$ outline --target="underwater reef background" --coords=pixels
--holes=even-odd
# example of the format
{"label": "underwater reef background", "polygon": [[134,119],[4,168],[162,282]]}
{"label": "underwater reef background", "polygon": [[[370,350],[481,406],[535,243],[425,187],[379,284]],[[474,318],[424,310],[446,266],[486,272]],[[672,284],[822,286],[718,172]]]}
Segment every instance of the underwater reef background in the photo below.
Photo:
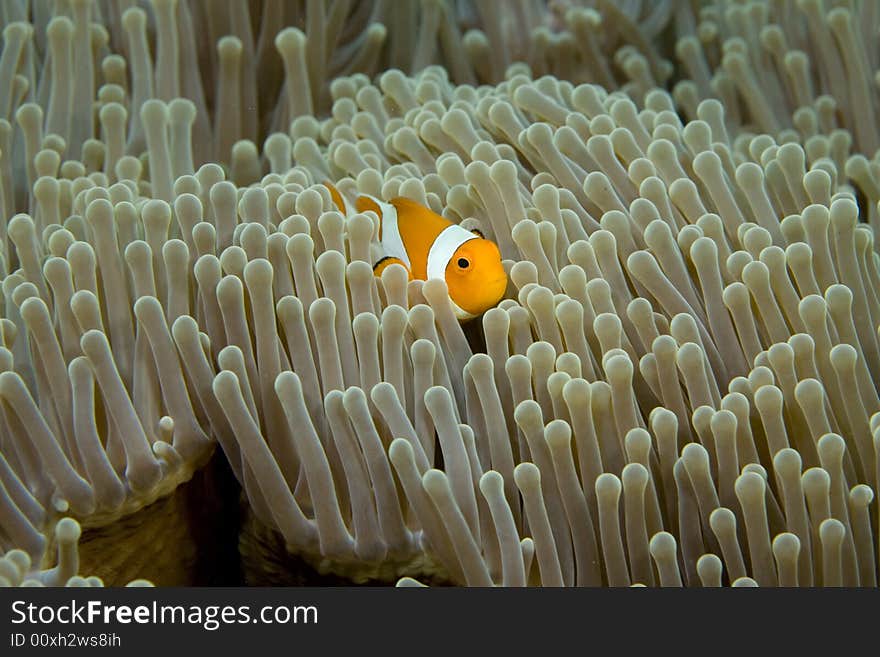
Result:
{"label": "underwater reef background", "polygon": [[[0,18],[0,585],[359,584],[513,586],[877,586],[880,459],[880,150],[880,2],[864,0],[2,0]],[[346,217],[333,202],[327,181],[347,196],[405,197],[498,245],[509,282],[503,301],[471,322],[459,323],[444,279],[412,280],[399,264],[373,274],[380,218],[371,210]]]}

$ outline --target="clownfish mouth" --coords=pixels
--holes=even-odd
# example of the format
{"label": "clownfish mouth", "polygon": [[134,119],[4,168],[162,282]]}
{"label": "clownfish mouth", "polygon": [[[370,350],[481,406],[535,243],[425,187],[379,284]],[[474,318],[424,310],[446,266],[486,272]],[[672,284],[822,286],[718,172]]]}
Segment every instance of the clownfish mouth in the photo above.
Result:
{"label": "clownfish mouth", "polygon": [[508,282],[507,276],[506,275],[488,281],[484,284],[487,295],[491,295],[492,299],[491,304],[486,309],[493,307],[502,299],[506,291]]}
{"label": "clownfish mouth", "polygon": [[488,281],[488,284],[494,286],[499,286],[503,285],[506,289],[508,279],[507,275],[502,275]]}
{"label": "clownfish mouth", "polygon": [[481,315],[498,304],[504,296],[507,288],[507,276],[505,275],[479,282],[469,289],[469,293],[457,294],[453,291],[450,295],[450,300],[458,318],[462,321],[466,321]]}

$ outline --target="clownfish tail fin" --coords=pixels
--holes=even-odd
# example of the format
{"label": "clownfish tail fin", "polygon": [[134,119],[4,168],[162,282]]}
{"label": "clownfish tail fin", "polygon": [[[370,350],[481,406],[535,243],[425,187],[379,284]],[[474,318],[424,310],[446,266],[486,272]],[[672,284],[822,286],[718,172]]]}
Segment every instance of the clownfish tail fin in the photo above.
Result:
{"label": "clownfish tail fin", "polygon": [[336,187],[330,182],[325,180],[321,183],[329,190],[332,201],[339,211],[346,214],[346,203],[344,198]]}
{"label": "clownfish tail fin", "polygon": [[341,213],[347,217],[349,217],[356,213],[370,210],[375,212],[381,219],[382,213],[378,203],[372,197],[359,195],[355,199],[345,195],[332,183],[326,180],[321,183],[329,190],[332,202]]}

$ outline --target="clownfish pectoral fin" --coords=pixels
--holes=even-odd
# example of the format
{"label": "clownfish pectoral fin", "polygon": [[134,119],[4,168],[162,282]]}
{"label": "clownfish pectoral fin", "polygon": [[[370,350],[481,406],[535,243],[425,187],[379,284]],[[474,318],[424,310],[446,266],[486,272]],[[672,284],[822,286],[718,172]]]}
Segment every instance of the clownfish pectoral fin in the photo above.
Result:
{"label": "clownfish pectoral fin", "polygon": [[412,280],[413,278],[412,274],[406,266],[404,262],[398,258],[389,256],[385,256],[375,263],[373,270],[375,276],[381,276],[382,272],[388,267],[395,264],[398,264],[404,267],[407,271],[409,279]]}

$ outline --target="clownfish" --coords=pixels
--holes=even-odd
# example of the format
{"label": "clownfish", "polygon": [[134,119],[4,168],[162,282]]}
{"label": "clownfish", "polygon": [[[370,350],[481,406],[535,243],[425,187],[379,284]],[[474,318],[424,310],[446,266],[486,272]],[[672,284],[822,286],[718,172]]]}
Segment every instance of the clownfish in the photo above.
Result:
{"label": "clownfish", "polygon": [[445,281],[453,310],[460,321],[471,320],[499,303],[504,295],[508,281],[497,245],[477,231],[467,230],[408,198],[398,197],[386,202],[369,195],[358,196],[352,204],[330,182],[325,182],[334,203],[340,211],[348,217],[355,213],[374,211],[379,218],[379,239],[381,256],[373,266],[374,274],[380,276],[383,270],[393,264],[404,265],[410,280],[423,280],[440,279]]}

